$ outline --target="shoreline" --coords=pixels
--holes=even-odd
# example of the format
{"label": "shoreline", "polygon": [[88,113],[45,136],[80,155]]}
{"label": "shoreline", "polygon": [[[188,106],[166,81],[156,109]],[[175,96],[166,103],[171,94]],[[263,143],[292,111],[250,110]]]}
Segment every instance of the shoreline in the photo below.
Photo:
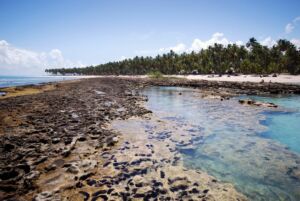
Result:
{"label": "shoreline", "polygon": [[[129,81],[133,81],[142,83],[146,85],[163,86],[172,86],[191,87],[203,89],[208,88],[208,90],[216,90],[219,94],[222,88],[231,93],[240,94],[255,95],[278,94],[300,94],[300,75],[292,78],[293,82],[289,83],[284,81],[274,82],[264,82],[262,83],[258,80],[265,79],[277,79],[278,77],[272,78],[274,77],[261,78],[257,76],[253,77],[249,74],[245,80],[242,78],[246,75],[226,77],[207,77],[211,75],[175,75],[165,76],[162,78],[154,79],[142,74],[141,76],[81,76],[75,76],[79,79],[64,80],[34,84],[6,87],[0,88],[0,99],[25,95],[30,95],[40,93],[46,91],[55,89],[58,84],[73,82],[79,82],[86,79],[123,79]],[[290,79],[292,75],[278,75],[282,77],[285,76],[286,79]],[[249,80],[249,78],[253,78],[253,80]]]}
{"label": "shoreline", "polygon": [[[0,100],[0,142],[4,145],[1,150],[0,179],[0,186],[2,190],[0,194],[0,199],[17,198],[25,200],[41,200],[51,197],[52,200],[63,198],[74,199],[84,199],[88,196],[103,196],[98,192],[105,189],[105,194],[110,190],[101,187],[103,180],[112,182],[108,176],[116,172],[110,169],[105,171],[106,167],[115,163],[116,154],[122,153],[127,145],[124,136],[113,131],[109,126],[113,120],[137,117],[146,117],[149,112],[142,104],[147,99],[139,95],[139,89],[150,86],[178,86],[198,88],[207,92],[208,96],[213,95],[226,98],[241,93],[258,94],[275,93],[280,94],[300,93],[300,86],[270,83],[258,84],[240,83],[179,79],[168,79],[120,78],[103,77],[98,78],[71,80],[55,83],[56,87],[49,90],[41,90],[37,93],[26,94],[22,93],[16,96]],[[217,187],[221,189],[222,181],[209,187],[211,192],[218,192]],[[115,179],[127,180],[128,172],[121,172],[120,176],[116,175]],[[227,186],[234,195],[243,198],[240,194],[231,187]],[[219,195],[215,193],[202,197],[208,200]],[[203,192],[207,186],[202,186],[199,192]],[[145,160],[143,156],[139,159],[133,157],[133,160]],[[43,84],[38,87],[50,86],[48,84]],[[210,176],[209,182],[215,183]],[[228,194],[224,192],[224,196],[230,198]],[[116,196],[123,196],[120,191]],[[141,177],[145,173],[138,173]],[[166,183],[166,187],[171,188]]]}
{"label": "shoreline", "polygon": [[171,75],[171,77],[181,78],[185,78],[189,80],[203,80],[212,81],[233,82],[244,82],[257,83],[261,83],[262,81],[266,83],[276,83],[287,84],[300,85],[300,75],[277,74],[276,73],[276,77],[272,77],[272,74],[268,75],[267,76],[267,77],[251,74],[247,75],[243,74],[235,76],[233,75],[227,75],[225,74],[220,77],[219,75]]}

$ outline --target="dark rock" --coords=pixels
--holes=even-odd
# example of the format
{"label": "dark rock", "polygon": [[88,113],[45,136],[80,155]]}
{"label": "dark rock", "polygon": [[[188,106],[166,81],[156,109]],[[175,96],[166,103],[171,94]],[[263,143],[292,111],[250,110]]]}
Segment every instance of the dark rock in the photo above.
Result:
{"label": "dark rock", "polygon": [[107,194],[111,194],[113,190],[114,191],[115,190],[111,188],[111,190],[110,188],[107,192]]}
{"label": "dark rock", "polygon": [[66,171],[73,174],[78,174],[79,172],[79,171],[78,167],[71,165],[72,166],[68,167]]}
{"label": "dark rock", "polygon": [[89,200],[90,195],[88,195],[90,194],[84,191],[80,191],[78,192],[84,196],[84,201],[85,201]]}
{"label": "dark rock", "polygon": [[143,183],[142,182],[140,183],[136,183],[135,186],[139,188],[142,187],[143,187]]}
{"label": "dark rock", "polygon": [[64,141],[65,145],[71,144],[72,140],[72,138],[64,138]]}
{"label": "dark rock", "polygon": [[180,184],[180,185],[173,186],[169,189],[173,192],[186,190],[188,187],[187,185]]}
{"label": "dark rock", "polygon": [[17,168],[22,169],[25,173],[25,174],[29,173],[31,169],[29,165],[27,164],[21,164],[17,165]]}
{"label": "dark rock", "polygon": [[209,191],[209,189],[206,189],[202,191],[204,192],[202,193],[207,194]]}
{"label": "dark rock", "polygon": [[79,177],[79,180],[85,180],[90,177],[94,175],[94,173],[87,173]]}
{"label": "dark rock", "polygon": [[93,197],[97,197],[102,194],[106,194],[107,192],[107,190],[100,190],[92,194]]}
{"label": "dark rock", "polygon": [[53,138],[52,141],[53,144],[55,144],[59,143],[61,139],[59,138]]}
{"label": "dark rock", "polygon": [[13,144],[6,143],[5,145],[4,143],[4,150],[5,152],[9,152],[13,150],[15,147]]}
{"label": "dark rock", "polygon": [[54,164],[51,165],[46,167],[45,166],[45,170],[48,172],[56,169],[58,167]]}
{"label": "dark rock", "polygon": [[90,186],[95,186],[97,184],[96,180],[90,179],[89,179],[85,182]]}
{"label": "dark rock", "polygon": [[87,140],[88,139],[84,136],[81,136],[78,138],[79,139],[77,140],[82,142]]}
{"label": "dark rock", "polygon": [[33,163],[33,165],[37,165],[46,161],[48,158],[47,156],[41,156],[40,158]]}
{"label": "dark rock", "polygon": [[9,171],[4,171],[0,173],[0,179],[3,180],[9,180],[15,178],[19,176],[19,172],[14,169]]}
{"label": "dark rock", "polygon": [[83,186],[82,182],[77,182],[75,186],[77,187],[75,188],[82,188]]}
{"label": "dark rock", "polygon": [[196,194],[200,192],[198,189],[194,188],[188,192]]}
{"label": "dark rock", "polygon": [[164,171],[160,171],[160,178],[164,179],[166,174],[165,173]]}

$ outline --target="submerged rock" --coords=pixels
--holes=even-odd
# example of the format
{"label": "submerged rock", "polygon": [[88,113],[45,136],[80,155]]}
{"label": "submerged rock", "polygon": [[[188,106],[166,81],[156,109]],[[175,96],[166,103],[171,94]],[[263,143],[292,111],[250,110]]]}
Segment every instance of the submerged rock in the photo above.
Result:
{"label": "submerged rock", "polygon": [[239,102],[240,104],[247,105],[251,105],[255,106],[266,107],[276,108],[279,106],[273,103],[267,102],[268,103],[253,100],[249,99],[240,99]]}

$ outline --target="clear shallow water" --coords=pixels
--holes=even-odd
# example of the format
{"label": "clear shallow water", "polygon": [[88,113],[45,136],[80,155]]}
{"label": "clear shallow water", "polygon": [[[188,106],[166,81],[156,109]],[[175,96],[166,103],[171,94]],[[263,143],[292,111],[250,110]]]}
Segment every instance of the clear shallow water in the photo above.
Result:
{"label": "clear shallow water", "polygon": [[0,88],[7,87],[15,86],[19,86],[33,84],[39,84],[47,82],[51,82],[67,80],[76,79],[76,77],[57,76],[48,76],[30,77],[12,76],[0,76]]}
{"label": "clear shallow water", "polygon": [[262,133],[261,132],[261,136],[279,141],[283,144],[287,145],[290,150],[300,153],[300,96],[288,96],[284,97],[250,97],[257,100],[262,101],[272,102],[283,107],[288,110],[284,112],[279,112],[265,111],[264,114],[268,118],[260,123],[267,126],[268,126],[268,130]]}
{"label": "clear shallow water", "polygon": [[[189,125],[186,131],[192,135],[201,136],[203,140],[199,141],[195,140],[192,147],[177,147],[183,155],[185,166],[195,169],[200,169],[205,171],[222,181],[233,183],[237,189],[249,197],[250,200],[300,200],[300,100],[299,96],[282,97],[278,98],[262,97],[250,97],[263,101],[273,102],[281,106],[280,110],[265,109],[240,105],[237,97],[228,101],[208,100],[200,98],[197,90],[181,88],[161,87],[154,87],[145,90],[143,94],[147,95],[149,99],[147,107],[156,113],[162,118],[167,121],[172,121],[176,123],[178,127],[185,125]],[[183,95],[178,95],[180,91]]]}

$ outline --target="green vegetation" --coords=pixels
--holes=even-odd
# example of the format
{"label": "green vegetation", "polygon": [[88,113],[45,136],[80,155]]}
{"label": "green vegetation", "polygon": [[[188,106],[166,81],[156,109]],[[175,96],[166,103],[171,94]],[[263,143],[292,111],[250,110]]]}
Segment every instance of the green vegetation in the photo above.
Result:
{"label": "green vegetation", "polygon": [[158,79],[163,78],[163,74],[159,71],[152,71],[147,74],[150,78],[154,78]]}
{"label": "green vegetation", "polygon": [[157,77],[161,76],[158,72],[165,74],[176,74],[199,73],[203,74],[212,73],[222,74],[233,70],[237,73],[243,73],[247,74],[254,73],[258,74],[273,73],[281,73],[300,74],[300,50],[295,47],[292,43],[286,40],[278,40],[276,45],[270,48],[264,46],[257,42],[256,38],[252,38],[247,42],[246,46],[239,46],[235,44],[230,44],[226,47],[220,44],[215,44],[207,49],[196,52],[177,54],[173,51],[162,55],[158,55],[155,57],[135,57],[132,59],[127,59],[122,61],[112,62],[95,66],[91,66],[83,68],[75,68],[47,69],[46,72],[54,74],[69,74],[92,75],[144,75],[148,73],[152,76]]}

